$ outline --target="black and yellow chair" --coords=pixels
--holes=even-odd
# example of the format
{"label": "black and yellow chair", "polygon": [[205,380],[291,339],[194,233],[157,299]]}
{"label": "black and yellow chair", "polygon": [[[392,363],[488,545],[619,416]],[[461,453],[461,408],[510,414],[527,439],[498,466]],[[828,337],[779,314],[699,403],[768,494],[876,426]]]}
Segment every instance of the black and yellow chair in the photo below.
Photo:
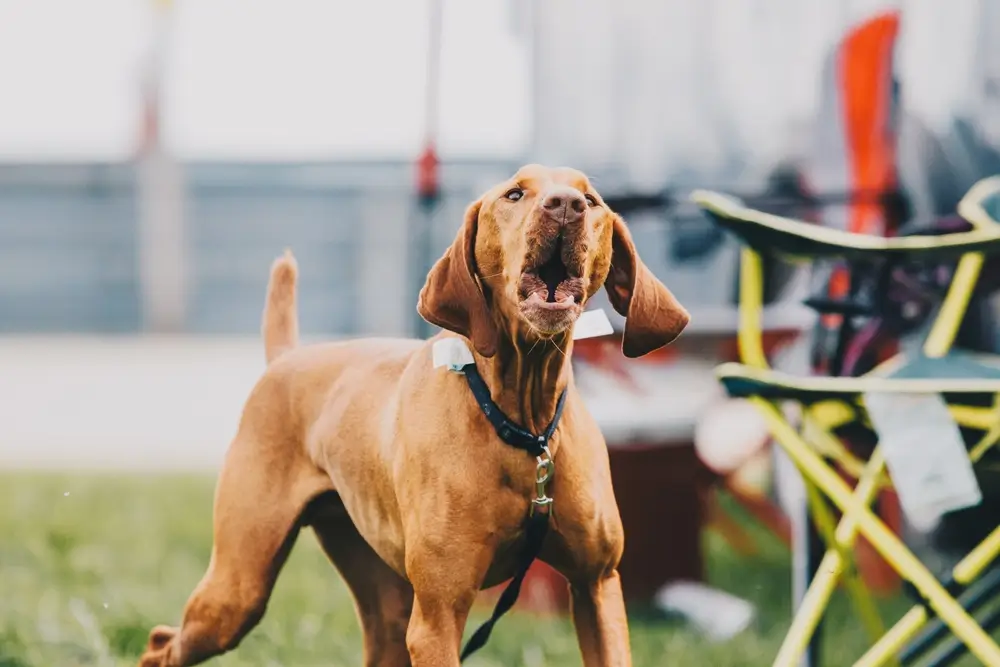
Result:
{"label": "black and yellow chair", "polygon": [[[890,483],[885,452],[878,442],[866,405],[866,396],[891,394],[944,396],[955,424],[977,436],[965,439],[967,452],[976,470],[996,457],[1000,431],[1000,364],[951,349],[981,272],[985,256],[1000,253],[1000,176],[978,182],[960,203],[959,214],[972,225],[967,232],[885,238],[848,233],[748,209],[739,201],[717,193],[698,191],[692,197],[715,222],[737,236],[744,245],[741,258],[739,347],[741,362],[719,366],[716,373],[730,395],[747,399],[764,415],[774,438],[800,470],[805,483],[811,520],[825,542],[826,551],[800,603],[774,666],[797,666],[810,645],[835,587],[841,579],[873,644],[855,666],[909,663],[949,633],[984,664],[1000,667],[1000,647],[984,627],[996,621],[973,617],[984,600],[1000,595],[1000,569],[990,569],[1000,550],[1000,524],[940,580],[869,507],[879,489]],[[762,256],[771,255],[808,262],[835,260],[849,262],[852,276],[873,282],[868,299],[886,298],[894,272],[898,267],[955,262],[948,286],[917,354],[897,355],[861,376],[797,377],[770,368],[761,344]],[[887,632],[873,600],[851,565],[853,543],[859,534],[864,536],[916,594],[918,603]],[[813,306],[822,313],[841,318],[841,333],[871,313],[870,304],[845,299]],[[847,446],[837,433],[850,425],[870,431],[872,446],[864,452]],[[802,405],[801,425],[793,427],[778,406],[787,400]],[[842,471],[857,480],[852,490]],[[944,652],[953,657],[958,652],[946,646]],[[830,504],[840,513],[839,522]]]}

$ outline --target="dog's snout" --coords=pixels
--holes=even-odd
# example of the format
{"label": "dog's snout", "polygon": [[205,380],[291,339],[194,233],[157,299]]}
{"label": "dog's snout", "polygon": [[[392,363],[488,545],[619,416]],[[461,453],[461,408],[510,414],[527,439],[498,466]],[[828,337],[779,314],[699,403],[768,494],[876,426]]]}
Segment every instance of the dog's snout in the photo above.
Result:
{"label": "dog's snout", "polygon": [[559,209],[568,207],[577,213],[582,213],[585,207],[585,203],[583,198],[574,194],[553,194],[548,197],[543,205],[547,210],[556,211]]}
{"label": "dog's snout", "polygon": [[580,192],[571,188],[559,188],[546,194],[541,204],[543,209],[550,215],[564,223],[569,224],[577,222],[581,219],[586,208],[586,201]]}

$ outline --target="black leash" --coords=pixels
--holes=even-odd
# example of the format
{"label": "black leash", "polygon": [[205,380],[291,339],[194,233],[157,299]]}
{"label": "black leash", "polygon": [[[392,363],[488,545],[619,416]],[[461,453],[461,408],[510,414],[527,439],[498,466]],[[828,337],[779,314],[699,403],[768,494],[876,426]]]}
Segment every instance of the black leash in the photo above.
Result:
{"label": "black leash", "polygon": [[521,558],[521,563],[515,575],[500,596],[490,618],[479,627],[468,641],[459,659],[463,661],[486,644],[497,621],[513,607],[519,595],[522,584],[530,566],[537,557],[540,551],[549,526],[547,513],[535,512],[529,517],[525,530],[525,546]]}
{"label": "black leash", "polygon": [[499,436],[506,444],[523,450],[536,458],[536,496],[532,501],[532,508],[525,527],[525,542],[517,572],[501,595],[490,618],[476,630],[461,653],[462,661],[485,645],[497,621],[513,607],[519,595],[522,584],[531,565],[538,556],[549,528],[552,499],[546,496],[545,489],[552,476],[554,468],[547,444],[558,425],[565,404],[566,390],[560,395],[552,421],[542,435],[535,435],[514,422],[510,421],[493,401],[488,388],[474,363],[466,365],[461,369],[479,406]]}

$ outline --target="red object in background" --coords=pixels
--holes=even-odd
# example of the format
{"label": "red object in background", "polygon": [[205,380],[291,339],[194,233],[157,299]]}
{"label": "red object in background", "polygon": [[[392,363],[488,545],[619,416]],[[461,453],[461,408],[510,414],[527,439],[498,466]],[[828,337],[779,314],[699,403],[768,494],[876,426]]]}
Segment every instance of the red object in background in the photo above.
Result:
{"label": "red object in background", "polygon": [[153,152],[160,142],[160,125],[158,108],[155,103],[147,100],[143,105],[140,128],[140,132],[137,151],[140,156]]}
{"label": "red object in background", "polygon": [[[705,522],[703,500],[711,475],[700,462],[691,443],[654,443],[609,448],[609,457],[616,498],[626,537],[626,546],[619,568],[625,601],[631,605],[648,606],[659,589],[673,581],[704,581],[704,569],[701,533]],[[535,562],[524,581],[517,609],[539,613],[567,614],[570,604],[567,582],[559,573],[543,563]],[[478,601],[493,604],[506,583],[484,591]]]}
{"label": "red object in background", "polygon": [[626,603],[648,606],[659,589],[673,581],[704,581],[704,561],[702,549],[702,532],[705,522],[703,499],[712,476],[698,458],[692,442],[654,442],[610,448],[610,463],[615,492],[624,528],[626,545],[619,569]]}
{"label": "red object in background", "polygon": [[[834,78],[848,177],[849,191],[869,193],[891,193],[898,187],[896,110],[899,103],[892,75],[893,53],[900,26],[900,10],[892,10],[872,17],[851,30],[838,46]],[[876,593],[889,594],[899,590],[901,578],[864,537],[859,536],[854,548],[859,572],[866,585]],[[887,212],[884,202],[869,199],[851,202],[847,210],[846,231],[881,236],[893,236],[899,221]],[[878,515],[898,536],[902,523],[901,511],[894,490],[884,490],[879,493]],[[847,267],[839,266],[831,277],[828,294],[835,299],[846,298],[850,285]],[[840,325],[841,315],[827,314],[820,320],[830,331]],[[879,362],[897,353],[898,345],[894,342],[878,351]],[[829,373],[830,368],[818,367],[813,370],[821,374]]]}
{"label": "red object in background", "polygon": [[[795,342],[803,333],[796,329],[774,329],[762,332],[762,347],[767,358],[772,359],[779,351]],[[719,345],[719,356],[722,361],[739,361],[738,339],[734,337],[725,337]]]}
{"label": "red object in background", "polygon": [[[839,82],[842,92],[841,109],[853,185],[858,191],[886,193],[896,189],[896,137],[893,110],[896,103],[892,90],[892,59],[900,22],[900,11],[894,10],[872,18],[851,31],[843,41],[839,56]],[[854,201],[849,210],[848,232],[887,236],[894,234],[893,221],[887,218],[882,201]]]}
{"label": "red object in background", "polygon": [[[626,546],[619,569],[627,604],[648,605],[661,586],[677,580],[702,581],[704,574],[701,533],[705,523],[704,497],[712,476],[697,457],[692,441],[674,442],[645,441],[621,446],[609,441],[609,457],[612,480],[626,538]],[[691,339],[654,352],[641,359],[625,360],[621,353],[621,333],[576,341],[572,356],[630,381],[627,365],[668,364],[676,357],[695,352],[689,346],[703,351],[705,340],[695,345]],[[531,612],[563,614],[569,612],[570,600],[567,582],[559,573],[541,562],[535,562],[526,576],[517,605],[518,609]],[[483,591],[478,603],[493,604],[505,584]]]}
{"label": "red object in background", "polygon": [[[863,535],[858,534],[853,549],[857,570],[866,587],[876,596],[888,596],[899,592],[902,581],[900,576],[895,570]],[[893,488],[883,488],[875,496],[874,512],[896,536],[901,536],[902,524],[902,512],[896,492]],[[852,485],[857,483],[856,479],[841,470],[840,477]]]}
{"label": "red object in background", "polygon": [[[570,600],[568,585],[566,579],[554,569],[540,561],[534,561],[526,576],[517,602],[516,609],[538,614],[565,614],[569,612]],[[477,603],[492,607],[509,582],[505,582],[498,586],[487,589],[480,594]]]}
{"label": "red object in background", "polygon": [[[839,141],[826,137],[821,145],[827,146],[817,156],[825,167],[805,181],[814,180],[811,190],[842,186],[838,183],[828,183],[829,174],[845,174],[847,192],[867,194],[849,203],[842,214],[825,212],[820,215],[821,223],[855,233],[890,236],[895,234],[898,221],[887,210],[884,202],[870,196],[876,193],[888,194],[897,190],[897,110],[899,102],[892,74],[894,49],[900,25],[900,11],[896,9],[875,15],[851,29],[838,45],[824,71],[820,117],[826,123],[822,132],[840,133]],[[829,296],[834,299],[846,297],[850,282],[846,267],[837,266],[829,280]],[[824,326],[831,329],[839,326],[841,315],[827,313],[820,318]],[[816,368],[817,372],[826,374],[827,368]]]}
{"label": "red object in background", "polygon": [[439,177],[440,163],[434,144],[430,143],[425,149],[416,162],[417,170],[417,193],[421,199],[427,201],[436,199],[440,191],[440,181]]}
{"label": "red object in background", "polygon": [[638,359],[626,359],[621,352],[622,340],[617,334],[585,339],[575,342],[573,350],[573,357],[593,366],[601,368],[614,376],[625,385],[635,389],[636,384],[627,370],[627,364],[661,364],[668,363],[677,356],[677,346],[670,346],[658,349]]}
{"label": "red object in background", "polygon": [[[901,577],[891,565],[881,556],[864,536],[859,535],[855,547],[858,570],[866,586],[876,595],[887,596],[898,592],[901,585]],[[897,494],[893,489],[884,489],[877,495],[878,509],[877,514],[895,535],[900,536],[902,525],[902,513]]]}

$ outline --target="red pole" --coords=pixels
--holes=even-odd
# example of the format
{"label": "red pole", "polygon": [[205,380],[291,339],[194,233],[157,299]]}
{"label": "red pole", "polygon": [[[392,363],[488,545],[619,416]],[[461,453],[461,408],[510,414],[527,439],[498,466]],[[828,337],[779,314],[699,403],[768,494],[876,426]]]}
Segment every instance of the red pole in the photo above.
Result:
{"label": "red pole", "polygon": [[443,0],[431,0],[430,6],[427,75],[425,97],[425,141],[424,148],[417,160],[417,192],[422,205],[433,205],[439,194],[439,161],[436,149],[438,127],[440,74],[440,67]]}
{"label": "red pole", "polygon": [[165,61],[169,48],[172,0],[154,0],[153,5],[153,33],[143,75],[141,132],[136,152],[138,217],[137,224],[137,243],[138,269],[143,326],[147,330],[161,332],[183,330],[186,321],[187,299],[187,246],[185,233],[183,173],[180,166],[163,144],[161,97]]}
{"label": "red pole", "polygon": [[[440,194],[439,161],[436,149],[439,94],[440,64],[443,0],[430,0],[425,91],[424,148],[417,157],[415,165],[417,205],[410,223],[410,234],[412,241],[411,259],[414,273],[412,279],[417,286],[422,285],[430,266],[433,253],[434,209]],[[430,326],[414,310],[415,322],[415,333],[419,338],[430,334]]]}

